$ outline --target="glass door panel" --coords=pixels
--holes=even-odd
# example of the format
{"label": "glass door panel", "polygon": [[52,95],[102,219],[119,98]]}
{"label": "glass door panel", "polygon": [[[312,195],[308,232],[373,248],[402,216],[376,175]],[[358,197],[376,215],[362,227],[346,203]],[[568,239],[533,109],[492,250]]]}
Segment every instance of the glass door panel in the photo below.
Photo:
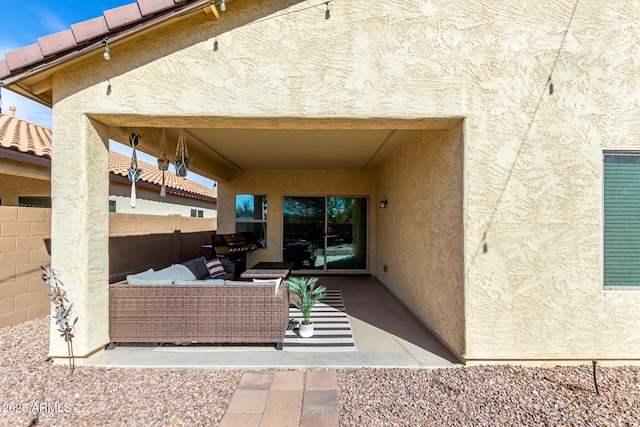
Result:
{"label": "glass door panel", "polygon": [[367,243],[368,236],[367,211],[368,199],[364,197],[293,197],[285,196],[283,203],[284,208],[283,223],[283,260],[294,262],[293,270],[306,270],[341,271],[352,270],[363,271],[367,269]]}
{"label": "glass door panel", "polygon": [[324,269],[325,222],[326,214],[325,207],[326,201],[325,197],[291,197],[285,196],[283,204],[283,260],[294,262],[293,270],[303,270]]}
{"label": "glass door panel", "polygon": [[327,197],[327,229],[326,248],[324,252],[326,259],[327,270],[365,270],[367,266],[367,198],[339,197]]}

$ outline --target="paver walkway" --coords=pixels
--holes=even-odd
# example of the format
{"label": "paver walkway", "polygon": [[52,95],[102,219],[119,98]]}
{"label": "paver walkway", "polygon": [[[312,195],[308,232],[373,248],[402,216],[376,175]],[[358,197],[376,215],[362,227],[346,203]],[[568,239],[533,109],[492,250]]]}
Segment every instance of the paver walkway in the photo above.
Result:
{"label": "paver walkway", "polygon": [[272,426],[283,427],[339,427],[338,415],[337,378],[335,370],[298,370],[294,371],[258,372],[249,371],[244,373],[219,427],[268,427]]}

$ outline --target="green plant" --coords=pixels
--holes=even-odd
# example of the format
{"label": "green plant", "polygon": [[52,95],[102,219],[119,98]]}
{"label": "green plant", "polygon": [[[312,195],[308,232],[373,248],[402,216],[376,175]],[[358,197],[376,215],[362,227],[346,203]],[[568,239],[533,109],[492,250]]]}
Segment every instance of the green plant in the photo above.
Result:
{"label": "green plant", "polygon": [[311,324],[310,315],[315,303],[326,296],[326,286],[321,286],[315,287],[315,285],[318,281],[318,277],[292,277],[288,279],[290,292],[298,297],[300,301],[292,301],[292,303],[296,308],[300,310],[303,316],[303,324]]}
{"label": "green plant", "polygon": [[188,168],[190,162],[190,158],[186,156],[177,155],[174,159],[174,163],[177,167],[181,164],[183,164]]}

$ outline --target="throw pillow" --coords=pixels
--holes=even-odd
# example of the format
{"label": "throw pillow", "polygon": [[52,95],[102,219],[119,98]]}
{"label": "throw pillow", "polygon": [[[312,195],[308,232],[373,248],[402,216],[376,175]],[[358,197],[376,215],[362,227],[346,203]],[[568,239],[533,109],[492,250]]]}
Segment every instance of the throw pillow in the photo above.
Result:
{"label": "throw pillow", "polygon": [[206,262],[206,265],[209,272],[210,278],[214,278],[225,275],[226,273],[222,264],[220,260],[216,258],[216,259],[211,260]]}
{"label": "throw pillow", "polygon": [[208,278],[210,277],[209,272],[205,264],[207,259],[204,257],[200,257],[185,262],[181,264],[189,268],[194,275],[198,280]]}

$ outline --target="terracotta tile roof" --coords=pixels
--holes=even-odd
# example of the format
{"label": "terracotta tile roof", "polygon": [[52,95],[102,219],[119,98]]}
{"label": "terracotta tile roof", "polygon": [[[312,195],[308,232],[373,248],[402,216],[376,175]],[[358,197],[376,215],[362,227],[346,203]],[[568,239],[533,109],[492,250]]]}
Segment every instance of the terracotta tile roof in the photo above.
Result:
{"label": "terracotta tile roof", "polygon": [[[52,133],[50,129],[35,124],[8,114],[0,113],[0,148],[18,151],[40,157],[51,159]],[[209,201],[217,201],[217,192],[213,190],[182,177],[178,177],[174,172],[167,171],[165,175],[167,192]],[[109,170],[111,174],[127,177],[127,171],[130,165],[130,158],[114,152],[109,152]],[[141,181],[160,186],[162,181],[162,172],[155,166],[138,160],[138,166],[142,169],[141,176]]]}
{"label": "terracotta tile roof", "polygon": [[0,113],[0,147],[51,159],[51,141],[52,133],[50,129],[40,126],[28,121],[20,119],[11,115]]}
{"label": "terracotta tile roof", "polygon": [[[165,174],[167,192],[171,192],[201,199],[212,201],[217,200],[217,192],[187,179],[179,176],[169,170]],[[109,152],[109,165],[110,173],[124,177],[127,177],[131,161],[130,157],[111,151]],[[140,180],[160,186],[162,181],[162,173],[157,166],[138,160],[138,167],[141,169]]]}
{"label": "terracotta tile roof", "polygon": [[57,56],[78,50],[92,43],[100,42],[105,36],[111,36],[123,30],[134,27],[142,22],[161,15],[170,13],[174,10],[178,13],[186,7],[192,6],[197,9],[200,4],[207,5],[210,0],[137,0],[139,1],[105,11],[102,16],[71,25],[70,29],[39,38],[37,43],[5,53],[5,58],[0,60],[0,79],[8,77],[19,72],[24,68],[49,61]]}

